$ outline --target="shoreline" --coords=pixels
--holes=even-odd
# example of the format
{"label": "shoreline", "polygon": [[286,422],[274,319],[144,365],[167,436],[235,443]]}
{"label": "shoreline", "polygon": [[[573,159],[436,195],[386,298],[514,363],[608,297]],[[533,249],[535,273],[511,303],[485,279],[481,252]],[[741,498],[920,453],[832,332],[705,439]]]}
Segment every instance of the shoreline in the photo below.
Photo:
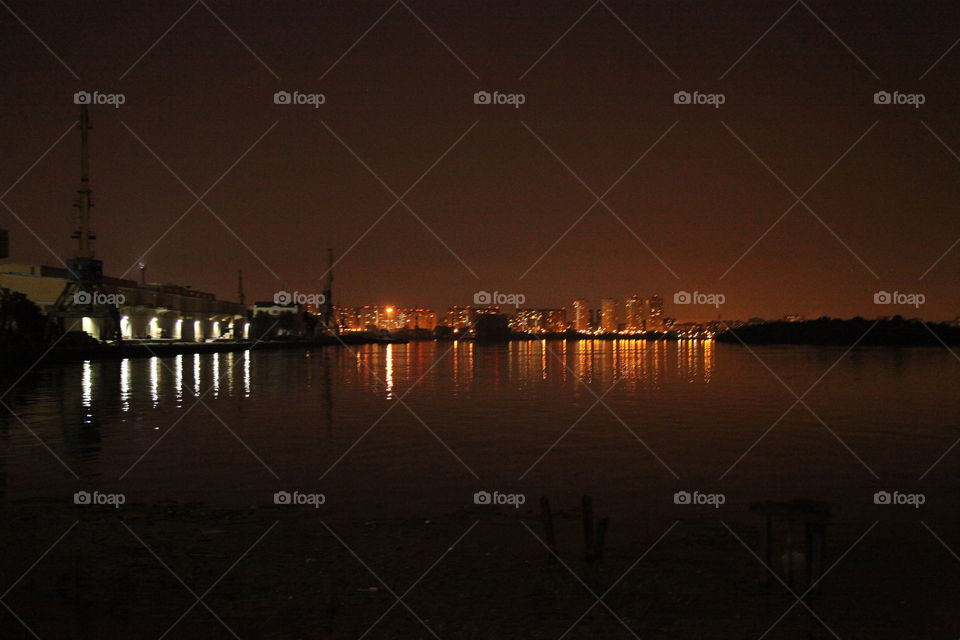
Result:
{"label": "shoreline", "polygon": [[[960,329],[945,323],[928,323],[921,329],[916,321],[897,319],[872,322],[861,319],[843,320],[823,319],[793,323],[780,322],[738,327],[707,338],[691,338],[668,332],[653,332],[646,334],[582,334],[571,332],[535,334],[518,333],[502,337],[472,337],[467,340],[481,344],[506,344],[510,342],[615,340],[655,342],[710,341],[745,346],[841,346],[902,348],[909,347],[942,347],[960,342]],[[60,364],[83,361],[175,356],[185,354],[242,352],[255,348],[259,350],[310,349],[328,346],[379,344],[398,344],[427,341],[449,342],[458,340],[452,335],[399,334],[387,338],[362,334],[341,334],[336,338],[328,337],[309,340],[230,341],[198,343],[194,342],[145,342],[132,340],[120,345],[98,344],[94,345],[46,348],[26,338],[21,342],[0,343],[0,360],[13,371],[41,364]]]}

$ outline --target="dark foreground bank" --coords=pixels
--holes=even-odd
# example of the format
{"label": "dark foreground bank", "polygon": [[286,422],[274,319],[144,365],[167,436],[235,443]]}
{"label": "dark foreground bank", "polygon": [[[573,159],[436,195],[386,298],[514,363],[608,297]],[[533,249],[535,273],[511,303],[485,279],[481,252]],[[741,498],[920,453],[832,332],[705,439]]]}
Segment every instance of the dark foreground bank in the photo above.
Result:
{"label": "dark foreground bank", "polygon": [[[402,519],[356,521],[314,508],[275,507],[228,510],[178,503],[79,508],[61,501],[5,502],[2,513],[0,572],[7,609],[0,609],[0,637],[7,638],[202,638],[423,638],[466,639],[547,638],[758,638],[768,631],[775,638],[955,638],[960,620],[955,606],[960,566],[918,522],[884,521],[858,541],[871,522],[839,526],[829,536],[823,582],[800,603],[783,584],[761,585],[765,571],[755,556],[761,540],[750,519],[713,514],[675,519],[668,513],[634,524],[612,523],[602,561],[586,563],[581,546],[581,520],[576,508],[556,510],[557,559],[540,543],[546,534],[536,510],[472,508],[453,513],[421,513]],[[957,541],[957,523],[937,522],[938,534]],[[902,554],[905,545],[923,552]]]}

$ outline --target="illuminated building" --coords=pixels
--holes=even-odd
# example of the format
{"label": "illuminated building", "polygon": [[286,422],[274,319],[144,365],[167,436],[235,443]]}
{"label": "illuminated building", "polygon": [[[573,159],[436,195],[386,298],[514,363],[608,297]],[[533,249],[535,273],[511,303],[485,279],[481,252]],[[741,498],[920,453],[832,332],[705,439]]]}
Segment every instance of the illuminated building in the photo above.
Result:
{"label": "illuminated building", "polygon": [[586,299],[575,299],[572,304],[573,318],[573,329],[578,332],[587,332],[590,328],[590,311]]}
{"label": "illuminated building", "polygon": [[544,320],[547,331],[552,332],[562,332],[567,330],[569,326],[567,320],[566,310],[563,308],[558,309],[550,309],[544,310],[545,316]]}
{"label": "illuminated building", "polygon": [[394,321],[394,328],[433,330],[437,324],[437,315],[433,310],[422,308],[415,308],[413,309],[397,309]]}
{"label": "illuminated building", "polygon": [[663,320],[663,297],[657,294],[655,294],[647,300],[647,315],[646,330],[651,331],[664,331],[665,328]]}
{"label": "illuminated building", "polygon": [[430,309],[422,308],[400,308],[389,305],[380,306],[374,305],[366,305],[362,307],[335,307],[334,312],[334,318],[341,331],[349,332],[412,329],[433,330],[437,324],[437,314]]}
{"label": "illuminated building", "polygon": [[613,298],[603,298],[601,301],[601,312],[600,325],[602,330],[607,333],[613,333],[618,330],[617,319],[617,301]]}
{"label": "illuminated building", "polygon": [[518,310],[510,317],[509,328],[515,332],[528,333],[561,333],[567,329],[566,310],[562,309],[524,309]]}
{"label": "illuminated building", "polygon": [[634,294],[626,299],[625,307],[626,309],[626,330],[630,332],[639,332],[645,330],[646,310],[644,299],[638,294]]}
{"label": "illuminated building", "polygon": [[[216,299],[215,295],[187,287],[167,284],[143,283],[132,280],[102,276],[101,283],[105,293],[121,296],[117,309],[120,320],[120,332],[124,340],[141,339],[195,341],[226,337],[246,338],[249,327],[244,304]],[[5,263],[0,266],[0,287],[23,293],[46,314],[53,307],[60,293],[71,276],[65,268],[40,265]],[[95,339],[108,339],[103,318],[78,316],[65,323],[65,330],[84,331]]]}
{"label": "illuminated building", "polygon": [[453,306],[448,309],[446,321],[446,326],[456,331],[471,329],[475,326],[477,316],[483,314],[499,314],[500,306],[487,305],[477,306],[466,305],[468,306]]}
{"label": "illuminated building", "polygon": [[341,331],[361,331],[363,327],[359,308],[341,307],[335,307],[334,314],[335,322]]}
{"label": "illuminated building", "polygon": [[360,323],[361,330],[376,330],[380,320],[380,311],[379,307],[366,305],[359,309]]}

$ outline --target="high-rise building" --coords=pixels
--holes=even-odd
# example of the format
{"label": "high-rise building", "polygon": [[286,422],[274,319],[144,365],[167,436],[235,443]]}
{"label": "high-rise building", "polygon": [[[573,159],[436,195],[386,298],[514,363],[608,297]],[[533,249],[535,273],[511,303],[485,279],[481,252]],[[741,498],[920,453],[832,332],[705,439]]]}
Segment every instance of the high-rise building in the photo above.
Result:
{"label": "high-rise building", "polygon": [[652,331],[664,331],[663,314],[663,297],[657,294],[653,294],[647,301],[647,324],[646,329]]}
{"label": "high-rise building", "polygon": [[613,298],[603,298],[601,301],[601,327],[604,332],[608,333],[612,333],[616,332],[618,328],[617,317],[617,301]]}
{"label": "high-rise building", "polygon": [[363,329],[360,313],[360,309],[347,307],[335,307],[334,312],[335,321],[341,331],[359,331]]}
{"label": "high-rise building", "polygon": [[510,329],[517,332],[528,333],[561,333],[567,330],[566,309],[521,309],[512,314],[509,323]]}
{"label": "high-rise building", "polygon": [[468,306],[451,306],[448,310],[445,325],[457,331],[464,330],[471,330],[475,327],[478,315],[487,314],[497,315],[501,307],[494,305]]}
{"label": "high-rise building", "polygon": [[437,325],[437,314],[430,309],[420,308],[397,309],[397,319],[396,323],[399,328],[428,330],[432,331]]}
{"label": "high-rise building", "polygon": [[368,306],[358,308],[340,307],[334,307],[334,317],[341,331],[370,331],[404,329],[420,329],[433,330],[437,323],[437,315],[433,310],[422,308],[396,308],[392,306]]}
{"label": "high-rise building", "polygon": [[548,332],[560,333],[566,331],[569,327],[567,319],[566,308],[550,309],[544,310],[544,320],[545,326]]}
{"label": "high-rise building", "polygon": [[586,299],[577,299],[572,302],[573,320],[573,329],[578,332],[587,332],[590,328],[590,311]]}
{"label": "high-rise building", "polygon": [[645,300],[638,294],[634,294],[626,299],[625,305],[626,313],[626,327],[627,331],[638,332],[645,330],[646,310]]}

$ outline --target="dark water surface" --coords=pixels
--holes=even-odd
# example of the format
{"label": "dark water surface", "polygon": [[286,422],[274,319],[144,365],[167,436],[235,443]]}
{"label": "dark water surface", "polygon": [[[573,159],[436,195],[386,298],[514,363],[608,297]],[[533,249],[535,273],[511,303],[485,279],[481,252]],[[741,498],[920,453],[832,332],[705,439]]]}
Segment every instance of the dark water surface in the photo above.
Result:
{"label": "dark water surface", "polygon": [[[159,637],[193,600],[132,534],[140,535],[199,594],[268,530],[259,547],[238,565],[237,583],[225,579],[218,609],[240,637],[360,637],[394,600],[373,572],[401,593],[442,556],[433,577],[417,588],[428,625],[442,638],[559,637],[595,599],[560,564],[546,565],[539,500],[547,495],[555,511],[561,558],[598,593],[617,583],[612,599],[626,626],[599,608],[568,637],[634,637],[627,627],[644,637],[760,637],[796,599],[774,582],[773,595],[757,595],[759,532],[751,501],[809,499],[830,504],[825,563],[838,561],[814,607],[825,623],[799,605],[766,637],[957,637],[960,531],[960,446],[960,362],[945,349],[756,347],[689,342],[532,341],[498,345],[434,343],[193,356],[87,363],[36,369],[2,399],[12,411],[0,413],[0,486],[5,548],[24,547],[4,556],[0,592],[16,583],[8,602],[40,637]],[[580,499],[592,495],[597,516],[611,519],[604,572],[582,563]],[[399,606],[368,637],[434,637],[418,620]],[[197,609],[166,637],[232,637],[223,624]],[[120,509],[73,504],[75,491],[123,494]],[[322,507],[273,504],[276,491],[324,495]],[[474,504],[478,490],[523,495],[521,507]],[[723,494],[721,507],[675,504],[674,493]],[[874,504],[876,491],[922,496],[923,506]],[[64,616],[44,616],[50,583],[58,585]],[[20,584],[15,581],[68,529],[70,534]],[[9,614],[0,624],[10,637],[33,637]],[[100,600],[110,601],[117,615],[91,615]],[[140,571],[151,571],[156,584],[135,582]],[[643,557],[629,579],[615,580]],[[293,607],[281,621],[275,612]]]}
{"label": "dark water surface", "polygon": [[[16,386],[4,400],[18,417],[0,416],[2,490],[8,498],[66,495],[81,487],[122,490],[133,500],[194,500],[222,504],[256,504],[276,488],[327,490],[336,509],[360,508],[367,501],[402,510],[409,504],[453,505],[465,501],[460,491],[485,487],[523,491],[586,489],[652,494],[665,488],[727,488],[732,500],[774,495],[840,499],[871,487],[911,488],[960,435],[960,363],[944,349],[859,349],[788,347],[745,348],[708,342],[530,342],[501,345],[422,343],[302,352],[279,351],[83,363],[35,371]],[[949,454],[923,480],[933,490],[951,481],[958,466]]]}

